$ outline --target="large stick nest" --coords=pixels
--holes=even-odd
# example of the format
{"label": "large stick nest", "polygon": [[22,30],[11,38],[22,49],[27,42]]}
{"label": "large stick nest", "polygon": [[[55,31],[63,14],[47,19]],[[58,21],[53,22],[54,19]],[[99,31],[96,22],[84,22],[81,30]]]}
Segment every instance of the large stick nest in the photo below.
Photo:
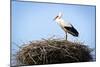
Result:
{"label": "large stick nest", "polygon": [[[84,45],[81,44],[83,43],[76,42],[72,43],[74,42],[70,42],[65,40],[57,40],[53,39],[51,40],[47,40],[32,42],[29,44],[25,46],[21,49],[20,50],[17,54],[17,58],[16,56],[18,62],[22,63],[21,65],[31,65],[46,64],[52,64],[61,63],[65,63],[80,62],[85,62],[90,61],[92,60],[92,56],[90,55],[91,49]],[[21,64],[17,64],[19,65]]]}

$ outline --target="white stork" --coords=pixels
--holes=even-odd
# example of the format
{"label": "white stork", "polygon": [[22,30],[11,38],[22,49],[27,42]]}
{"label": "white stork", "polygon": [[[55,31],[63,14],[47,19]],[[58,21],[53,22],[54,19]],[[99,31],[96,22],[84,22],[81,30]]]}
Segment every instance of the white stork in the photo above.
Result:
{"label": "white stork", "polygon": [[78,37],[79,33],[78,32],[73,26],[73,25],[68,22],[65,22],[62,18],[62,13],[60,12],[54,19],[60,26],[65,32],[66,36],[66,41],[67,39],[67,33],[68,33],[76,37]]}

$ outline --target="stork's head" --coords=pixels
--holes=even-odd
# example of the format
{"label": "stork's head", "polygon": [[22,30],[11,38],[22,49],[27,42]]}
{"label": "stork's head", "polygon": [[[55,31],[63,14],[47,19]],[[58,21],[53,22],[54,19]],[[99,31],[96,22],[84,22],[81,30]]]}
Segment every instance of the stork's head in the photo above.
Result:
{"label": "stork's head", "polygon": [[60,11],[59,13],[54,19],[55,21],[58,17],[59,20],[62,16],[62,13]]}

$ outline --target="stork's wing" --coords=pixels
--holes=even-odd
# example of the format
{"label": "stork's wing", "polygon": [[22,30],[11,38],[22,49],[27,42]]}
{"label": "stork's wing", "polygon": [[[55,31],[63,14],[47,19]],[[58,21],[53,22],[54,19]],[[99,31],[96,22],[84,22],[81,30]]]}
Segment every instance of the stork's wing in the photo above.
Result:
{"label": "stork's wing", "polygon": [[64,27],[68,32],[69,33],[74,36],[78,37],[79,33],[78,32],[73,26],[71,27],[64,26],[66,27]]}

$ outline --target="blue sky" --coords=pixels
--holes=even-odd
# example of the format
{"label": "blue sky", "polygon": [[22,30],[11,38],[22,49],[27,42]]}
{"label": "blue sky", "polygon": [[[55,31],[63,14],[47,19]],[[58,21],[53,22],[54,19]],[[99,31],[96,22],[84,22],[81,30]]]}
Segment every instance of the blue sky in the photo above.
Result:
{"label": "blue sky", "polygon": [[[95,47],[95,22],[96,24],[95,19],[95,6],[87,6],[79,5],[63,4],[44,3],[28,2],[19,2],[13,1],[12,4],[12,42],[19,44],[21,44],[23,42],[25,43],[30,41],[37,40],[41,40],[41,38],[45,38],[45,39],[54,36],[52,35],[57,35],[55,36],[63,38],[65,37],[65,33],[64,32],[54,20],[53,22],[53,18],[60,12],[64,13],[63,18],[65,21],[69,21],[79,32],[79,37],[76,38],[69,34],[68,35],[68,40],[72,41],[77,40],[81,42],[83,42],[87,45],[93,48]],[[14,45],[13,43],[12,45]]]}

